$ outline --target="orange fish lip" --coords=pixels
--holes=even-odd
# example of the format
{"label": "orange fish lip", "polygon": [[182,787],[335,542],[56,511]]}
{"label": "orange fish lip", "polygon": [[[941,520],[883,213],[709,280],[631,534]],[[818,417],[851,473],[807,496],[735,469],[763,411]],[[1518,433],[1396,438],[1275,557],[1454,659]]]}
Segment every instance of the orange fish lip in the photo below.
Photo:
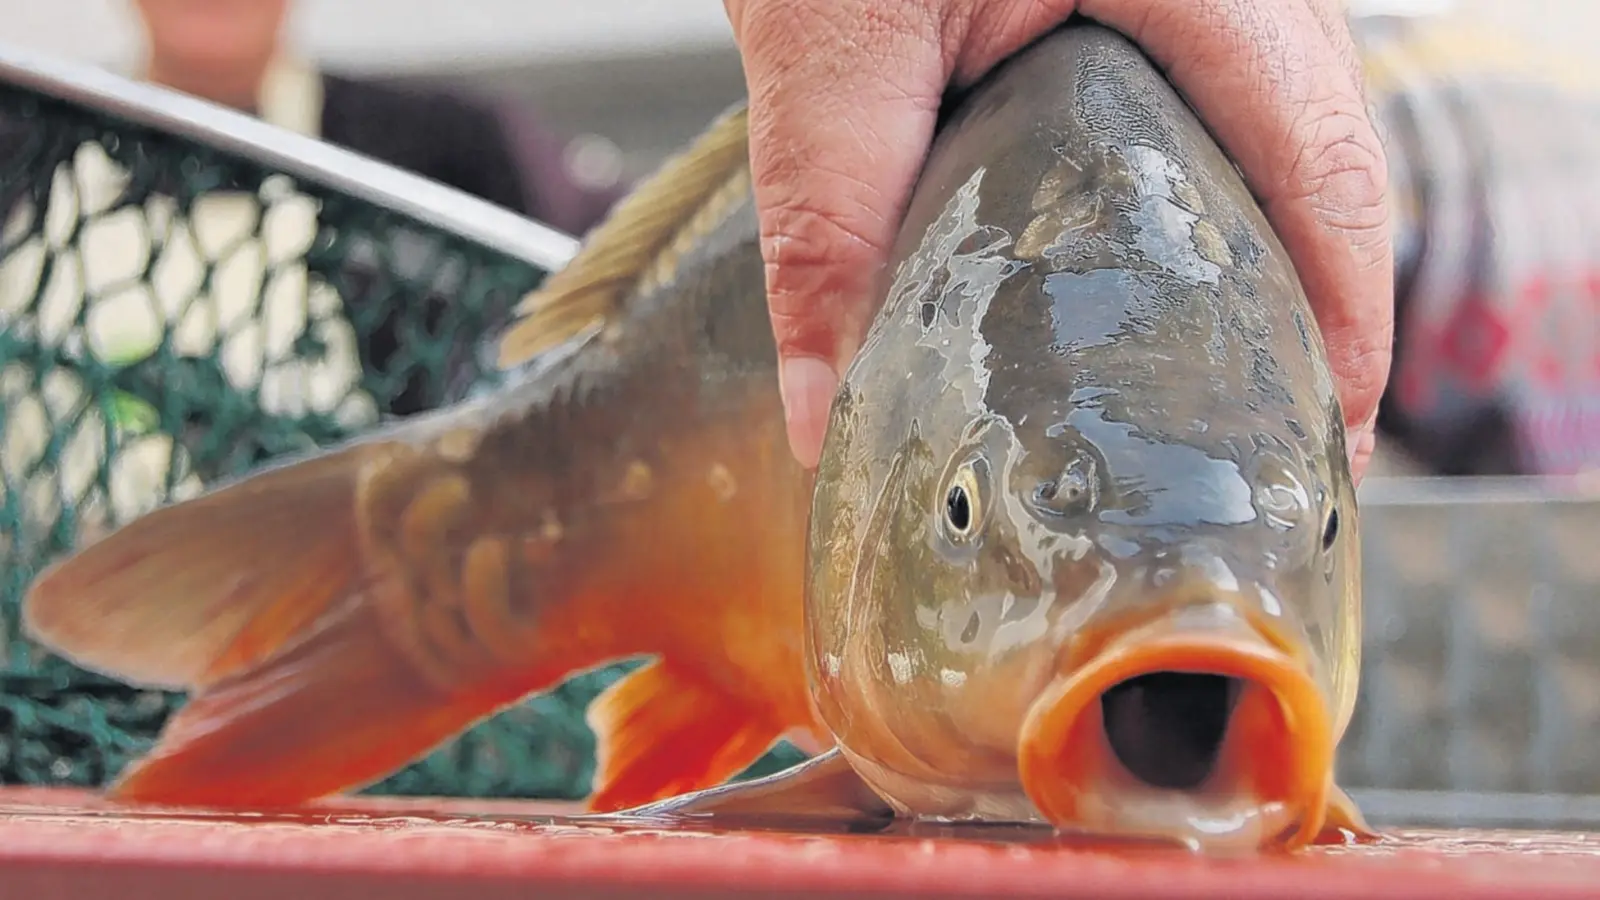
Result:
{"label": "orange fish lip", "polygon": [[[1231,607],[1220,605],[1165,616],[1110,642],[1084,665],[1054,679],[1029,709],[1019,735],[1018,760],[1021,785],[1040,813],[1058,828],[1124,836],[1179,840],[1197,849],[1245,844],[1296,849],[1314,840],[1324,823],[1334,763],[1333,723],[1326,695],[1288,644],[1269,628],[1255,627]],[[1153,787],[1137,779],[1123,765],[1108,739],[1100,700],[1110,689],[1135,677],[1157,673],[1213,674],[1238,679],[1240,686],[1213,771],[1195,792]]]}

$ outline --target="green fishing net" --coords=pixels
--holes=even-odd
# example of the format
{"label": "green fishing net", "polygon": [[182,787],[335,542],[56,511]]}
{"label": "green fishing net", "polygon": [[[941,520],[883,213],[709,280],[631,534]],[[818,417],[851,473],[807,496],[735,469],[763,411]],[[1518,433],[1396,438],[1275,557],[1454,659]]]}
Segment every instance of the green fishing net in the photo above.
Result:
{"label": "green fishing net", "polygon": [[[98,104],[12,84],[0,88],[0,530],[0,784],[100,786],[149,746],[183,696],[131,688],[47,655],[18,633],[18,604],[34,573],[77,543],[156,506],[275,458],[338,440],[391,415],[414,413],[448,401],[485,382],[477,367],[485,338],[544,273],[537,265],[351,192],[277,170],[243,144],[180,137],[175,129],[143,126]],[[577,677],[557,690],[504,712],[372,788],[370,792],[454,796],[579,797],[588,790],[594,741],[582,717],[587,702],[629,667],[619,665]],[[797,756],[783,747],[750,772],[770,771]]]}

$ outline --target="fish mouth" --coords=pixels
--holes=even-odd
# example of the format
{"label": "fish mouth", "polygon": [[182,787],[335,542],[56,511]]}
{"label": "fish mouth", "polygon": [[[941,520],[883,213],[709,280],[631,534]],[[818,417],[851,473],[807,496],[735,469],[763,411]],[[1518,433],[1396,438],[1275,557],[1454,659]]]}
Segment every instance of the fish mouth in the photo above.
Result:
{"label": "fish mouth", "polygon": [[1325,818],[1334,757],[1330,705],[1293,645],[1252,624],[1228,606],[1214,606],[1172,614],[1111,641],[1085,664],[1055,679],[1029,709],[1019,737],[1019,772],[1022,786],[1041,814],[1059,828],[1106,835],[1176,841],[1201,851],[1303,846],[1316,837]]}

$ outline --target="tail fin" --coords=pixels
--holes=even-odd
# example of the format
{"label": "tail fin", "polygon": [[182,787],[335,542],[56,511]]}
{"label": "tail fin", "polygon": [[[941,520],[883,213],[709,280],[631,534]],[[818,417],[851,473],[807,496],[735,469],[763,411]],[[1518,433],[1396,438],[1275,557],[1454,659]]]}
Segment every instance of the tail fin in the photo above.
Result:
{"label": "tail fin", "polygon": [[[24,601],[24,626],[31,636],[79,665],[133,682],[191,690],[191,700],[168,725],[151,754],[131,767],[112,792],[119,798],[166,804],[290,806],[377,780],[540,685],[553,674],[537,647],[507,659],[492,646],[481,655],[446,660],[453,669],[440,678],[405,640],[405,624],[393,620],[398,611],[419,608],[389,560],[370,547],[371,488],[376,481],[404,489],[427,481],[409,467],[448,464],[415,443],[430,430],[403,426],[386,439],[361,443],[259,474],[135,520],[42,573]],[[407,521],[436,511],[407,507]]]}
{"label": "tail fin", "polygon": [[176,689],[200,687],[260,662],[321,619],[364,578],[354,494],[365,467],[383,445],[356,446],[262,473],[194,499],[151,512],[42,572],[22,603],[23,627],[29,636],[81,666],[136,683]]}

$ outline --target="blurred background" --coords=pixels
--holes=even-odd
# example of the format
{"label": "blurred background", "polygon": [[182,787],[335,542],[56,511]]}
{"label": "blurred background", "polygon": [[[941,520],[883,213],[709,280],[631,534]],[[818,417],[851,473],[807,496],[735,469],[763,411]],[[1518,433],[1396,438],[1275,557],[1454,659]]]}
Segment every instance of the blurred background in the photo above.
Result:
{"label": "blurred background", "polygon": [[[101,785],[148,745],[182,696],[121,686],[52,658],[18,634],[15,607],[35,571],[79,542],[157,503],[264,462],[454,398],[478,376],[475,345],[542,276],[538,261],[510,240],[483,238],[484,209],[447,196],[384,195],[382,174],[346,157],[329,167],[275,133],[231,143],[234,119],[174,130],[160,100],[67,73],[42,78],[0,57],[0,604],[0,783]],[[1340,755],[1341,778],[1376,821],[1600,826],[1600,493],[1591,477],[1600,464],[1600,63],[1592,60],[1600,16],[1595,0],[1351,0],[1394,177],[1398,341],[1375,473],[1362,488],[1367,640],[1361,702]],[[377,159],[576,235],[590,228],[624,191],[744,92],[722,4],[713,0],[48,0],[0,0],[0,44],[164,85]],[[576,798],[586,792],[594,748],[581,709],[627,666],[586,676],[489,721],[373,789],[385,793]],[[782,747],[757,772],[796,758]]]}
{"label": "blurred background", "polygon": [[[708,119],[743,92],[742,76],[723,8],[718,0],[602,0],[575,4],[561,0],[468,0],[443,6],[430,0],[304,0],[293,5],[288,31],[290,44],[331,71],[400,83],[443,84],[479,97],[528,105],[552,126],[575,135],[594,133],[622,149],[626,173],[636,176],[705,124]],[[65,0],[51,3],[7,0],[0,2],[1,39],[70,58],[121,69],[135,68],[146,45],[135,6],[125,0]]]}
{"label": "blurred background", "polygon": [[[454,0],[446,6],[430,0],[299,0],[290,12],[288,43],[331,71],[394,82],[445,85],[477,96],[527,104],[553,127],[574,135],[593,134],[620,148],[625,175],[635,178],[700,128],[714,114],[743,93],[742,73],[720,0]],[[123,71],[135,68],[145,46],[135,6],[125,0],[0,0],[0,40]],[[1600,28],[1600,5],[1586,0],[1350,0],[1352,13],[1457,11],[1493,28],[1503,27],[1566,50],[1588,53]]]}

